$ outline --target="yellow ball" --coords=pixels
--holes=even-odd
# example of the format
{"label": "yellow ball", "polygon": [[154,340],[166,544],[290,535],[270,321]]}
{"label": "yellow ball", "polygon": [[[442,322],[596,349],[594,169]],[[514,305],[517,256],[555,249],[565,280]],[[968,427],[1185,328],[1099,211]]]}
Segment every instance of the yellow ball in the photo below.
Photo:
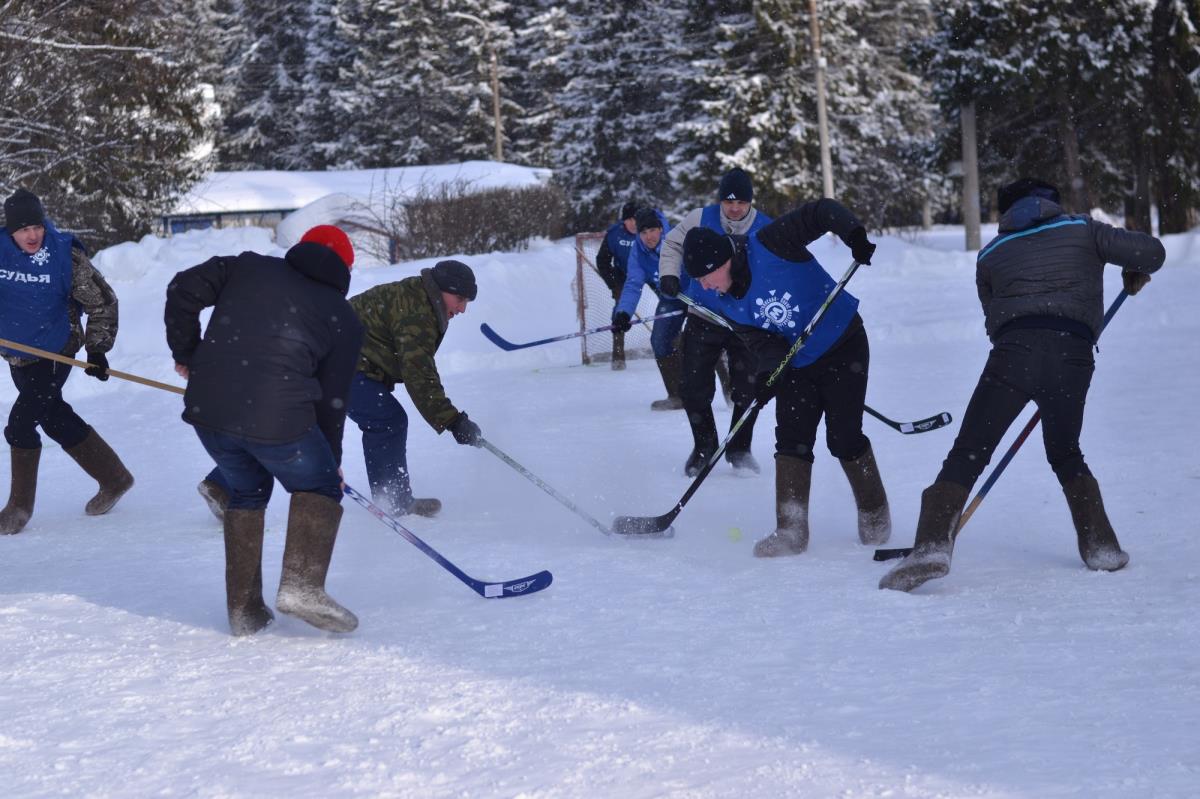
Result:
{"label": "yellow ball", "polygon": [[740,528],[735,526],[730,529],[729,533],[729,537],[732,542],[739,542],[742,538],[742,532]]}

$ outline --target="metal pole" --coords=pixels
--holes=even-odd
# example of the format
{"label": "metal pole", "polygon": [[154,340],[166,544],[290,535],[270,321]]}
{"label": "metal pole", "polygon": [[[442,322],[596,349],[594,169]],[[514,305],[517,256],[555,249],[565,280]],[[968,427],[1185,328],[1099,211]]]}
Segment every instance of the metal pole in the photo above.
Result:
{"label": "metal pole", "polygon": [[809,0],[811,34],[813,54],[816,68],[816,78],[818,125],[824,196],[833,198],[833,190],[832,166],[826,105],[825,78],[826,62],[821,50],[820,39],[820,27],[817,10],[816,0]]}

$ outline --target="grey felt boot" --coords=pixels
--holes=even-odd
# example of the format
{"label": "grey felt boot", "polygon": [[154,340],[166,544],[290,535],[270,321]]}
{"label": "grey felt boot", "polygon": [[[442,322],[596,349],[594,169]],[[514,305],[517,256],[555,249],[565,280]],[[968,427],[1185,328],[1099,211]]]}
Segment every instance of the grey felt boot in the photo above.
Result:
{"label": "grey felt boot", "polygon": [[802,459],[776,454],[776,501],[777,527],[771,535],[755,543],[754,556],[763,558],[801,554],[806,550],[809,538],[808,511],[812,464]]}
{"label": "grey felt boot", "polygon": [[8,503],[0,512],[0,534],[17,534],[24,528],[32,514],[35,499],[41,448],[28,449],[11,447],[11,489]]}
{"label": "grey felt boot", "polygon": [[888,502],[871,445],[869,443],[866,451],[856,459],[840,461],[851,487],[855,499],[858,515],[858,535],[861,543],[867,545],[881,545],[889,539],[891,531],[891,520]]}
{"label": "grey felt boot", "polygon": [[913,551],[881,579],[879,588],[909,592],[929,580],[945,576],[949,572],[956,530],[969,490],[965,486],[949,482],[936,482],[924,490]]}
{"label": "grey felt boot", "polygon": [[232,634],[236,636],[250,635],[259,632],[273,621],[274,615],[265,604],[262,594],[262,573],[261,564],[264,534],[265,510],[224,510],[223,516],[226,563],[226,586],[228,619]]}
{"label": "grey felt boot", "polygon": [[297,617],[322,630],[344,633],[355,630],[359,622],[353,613],[336,602],[325,592],[325,581],[333,550],[343,509],[339,503],[331,498],[316,493],[298,492],[292,495],[281,578],[276,604],[277,610]]}

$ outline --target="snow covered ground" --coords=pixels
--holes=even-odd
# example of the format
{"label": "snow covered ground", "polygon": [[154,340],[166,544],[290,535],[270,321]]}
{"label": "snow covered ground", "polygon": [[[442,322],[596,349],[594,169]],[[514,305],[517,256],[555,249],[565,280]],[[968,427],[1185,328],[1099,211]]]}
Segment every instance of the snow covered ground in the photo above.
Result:
{"label": "snow covered ground", "polygon": [[[753,447],[765,473],[742,479],[720,465],[679,518],[671,540],[627,541],[604,537],[484,450],[457,446],[413,417],[409,451],[417,492],[444,500],[440,519],[405,519],[415,532],[473,576],[499,581],[550,568],[556,580],[544,593],[499,601],[482,599],[349,501],[329,580],[330,591],[362,619],[355,635],[333,638],[285,616],[256,638],[231,639],[223,612],[223,538],[194,487],[210,465],[171,394],[127,382],[73,376],[67,397],[122,455],[139,482],[109,516],[88,519],[81,511],[94,486],[48,441],[35,515],[23,534],[0,538],[0,781],[4,796],[350,797],[1192,797],[1200,785],[1200,557],[1195,510],[1200,478],[1195,400],[1200,394],[1200,232],[1168,239],[1169,262],[1145,291],[1125,305],[1102,340],[1082,443],[1132,565],[1117,574],[1090,573],[1080,564],[1065,502],[1033,435],[963,532],[951,575],[909,596],[875,589],[886,567],[856,542],[852,498],[840,467],[822,450],[814,474],[811,549],[803,556],[764,563],[751,557],[752,541],[773,527],[773,410],[763,415]],[[449,396],[479,422],[487,438],[598,518],[667,512],[689,484],[680,471],[691,441],[682,415],[648,411],[663,390],[652,361],[633,362],[625,373],[578,365],[577,341],[504,354],[479,335],[482,320],[515,341],[555,335],[576,326],[569,288],[575,260],[568,242],[543,242],[524,253],[467,257],[480,278],[479,301],[452,323],[439,359]],[[957,419],[948,429],[908,437],[867,419],[892,503],[896,546],[910,543],[921,489],[936,475],[987,352],[969,254],[957,251],[962,230],[947,229],[911,241],[884,237],[875,264],[853,278],[874,349],[869,404],[895,419],[912,420],[948,409]],[[197,232],[113,247],[96,259],[120,296],[122,321],[113,368],[175,382],[161,327],[163,291],[172,273],[214,254],[273,247],[266,231]],[[270,602],[279,572],[286,504],[280,493],[269,510],[264,578]],[[413,274],[429,261],[355,272],[352,291]],[[366,491],[357,430],[347,431],[347,480]],[[839,243],[824,240],[814,250],[836,276],[850,260]],[[1119,289],[1119,270],[1109,267],[1108,299]],[[2,380],[0,404],[13,401],[12,383]]]}

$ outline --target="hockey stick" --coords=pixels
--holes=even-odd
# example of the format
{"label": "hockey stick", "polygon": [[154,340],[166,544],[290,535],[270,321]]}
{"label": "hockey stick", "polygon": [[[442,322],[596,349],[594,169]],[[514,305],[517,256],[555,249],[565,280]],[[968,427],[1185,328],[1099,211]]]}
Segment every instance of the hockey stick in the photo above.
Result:
{"label": "hockey stick", "polygon": [[[759,405],[757,395],[731,428],[717,450],[710,458],[674,507],[666,513],[656,517],[619,516],[614,520],[613,532],[626,535],[642,535],[662,532],[668,528],[712,470],[724,452],[730,441]],[[789,350],[786,356],[769,376],[763,388],[769,389],[783,372],[793,358],[803,347],[826,312],[860,266],[859,262],[853,261],[843,278],[837,283]]]}
{"label": "hockey stick", "polygon": [[346,483],[343,489],[345,493],[382,522],[418,548],[482,597],[487,598],[504,598],[526,595],[543,590],[551,585],[553,578],[551,573],[547,570],[516,580],[497,583],[478,580],[467,575],[443,556],[360,493]]}
{"label": "hockey stick", "polygon": [[944,427],[952,422],[951,413],[943,412],[928,418],[911,422],[897,422],[884,416],[870,407],[864,404],[864,411],[885,424],[902,433],[907,434],[921,433]]}
{"label": "hockey stick", "polygon": [[[525,343],[514,343],[503,338],[484,322],[480,327],[482,334],[499,347],[507,351],[512,351],[570,339],[606,331],[614,330],[615,326],[611,324],[590,329]],[[685,312],[681,310],[678,310],[647,317],[641,321],[651,321],[679,315]]]}
{"label": "hockey stick", "polygon": [[[567,508],[601,532],[606,535],[612,535],[613,531],[591,516],[553,488],[487,440],[480,437],[480,446],[491,452],[504,462]],[[661,537],[669,537],[668,534]]]}
{"label": "hockey stick", "polygon": [[[1040,421],[1040,410],[1036,410],[1032,416],[983,484],[979,491],[963,511],[956,526],[954,536],[956,538],[1028,437]],[[912,552],[913,546],[903,548],[881,549],[875,550],[873,559],[880,562],[905,557]],[[1129,295],[1123,289],[1114,300],[1106,312],[1100,330],[1101,334],[1115,313]]]}
{"label": "hockey stick", "polygon": [[[42,349],[14,342],[4,339],[0,339],[0,347],[12,349],[68,365],[83,369],[93,368],[93,364]],[[111,376],[179,394],[185,394],[185,389],[174,385],[168,384],[109,368],[105,372]]]}
{"label": "hockey stick", "polygon": [[[902,433],[908,434],[925,432],[943,427],[952,421],[951,415],[947,412],[943,412],[935,416],[913,422],[898,422],[886,417],[869,406],[864,405],[864,411],[894,429]],[[745,344],[744,335],[734,328],[728,320],[711,310],[697,303],[689,297],[681,293],[676,297],[703,318],[729,330]]]}

